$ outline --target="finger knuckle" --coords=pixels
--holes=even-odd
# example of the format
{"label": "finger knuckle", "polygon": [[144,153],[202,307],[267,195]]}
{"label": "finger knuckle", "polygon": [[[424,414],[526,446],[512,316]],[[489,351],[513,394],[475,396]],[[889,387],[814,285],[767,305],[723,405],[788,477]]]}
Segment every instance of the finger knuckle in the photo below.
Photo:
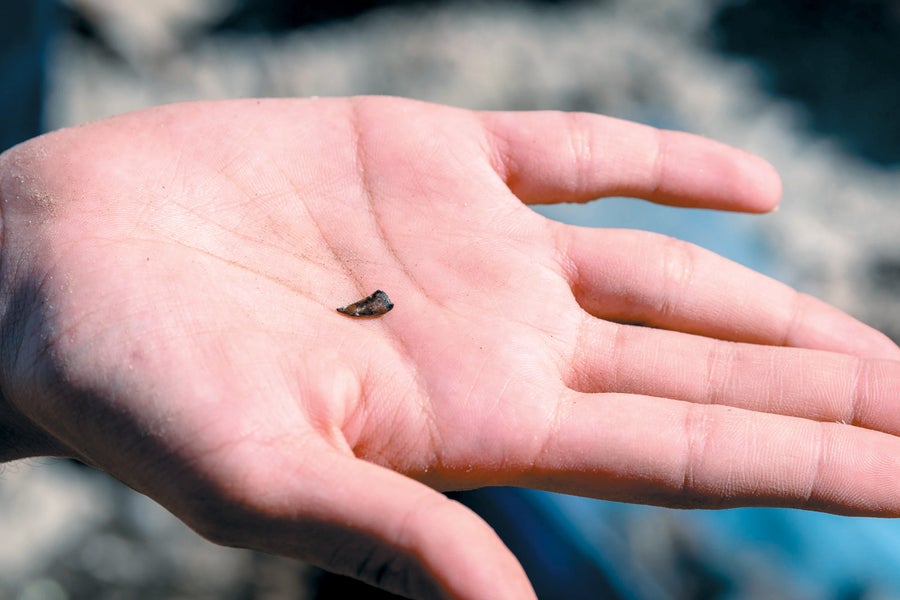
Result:
{"label": "finger knuckle", "polygon": [[664,292],[660,297],[660,304],[658,308],[660,314],[670,316],[678,311],[680,301],[686,294],[693,281],[697,258],[697,250],[695,246],[687,242],[672,237],[664,236],[662,240],[661,251],[660,275]]}

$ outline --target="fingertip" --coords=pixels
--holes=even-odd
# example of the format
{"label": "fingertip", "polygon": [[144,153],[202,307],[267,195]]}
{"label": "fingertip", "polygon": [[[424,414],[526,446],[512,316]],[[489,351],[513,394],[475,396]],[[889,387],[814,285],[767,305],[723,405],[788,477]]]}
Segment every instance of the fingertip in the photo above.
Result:
{"label": "fingertip", "polygon": [[799,307],[796,311],[794,321],[785,340],[785,345],[843,353],[866,358],[898,360],[900,356],[900,348],[885,334],[867,325],[829,304],[810,295],[801,293],[797,295]]}
{"label": "fingertip", "polygon": [[868,335],[864,338],[858,341],[854,353],[865,358],[886,359],[896,361],[900,360],[900,349],[894,341],[886,335],[879,331],[869,328]]}
{"label": "fingertip", "polygon": [[776,168],[768,161],[755,155],[751,155],[756,163],[755,167],[757,174],[757,191],[755,195],[759,200],[759,213],[772,212],[777,210],[781,200],[783,192],[783,185],[781,177]]}
{"label": "fingertip", "polygon": [[673,131],[660,131],[659,144],[661,158],[656,159],[662,166],[656,168],[656,186],[648,199],[664,204],[676,206],[754,213],[768,213],[776,208],[782,196],[782,183],[780,175],[771,163],[759,156],[714,140],[688,133]]}
{"label": "fingertip", "polygon": [[522,566],[492,528],[475,513],[455,500],[443,497],[446,503],[440,511],[427,515],[426,521],[422,523],[423,530],[427,530],[430,541],[424,548],[433,545],[433,553],[448,564],[455,564],[456,568],[437,575],[439,580],[443,576],[452,575],[452,580],[443,582],[453,598],[492,598],[514,600],[526,600],[536,598],[535,593]]}

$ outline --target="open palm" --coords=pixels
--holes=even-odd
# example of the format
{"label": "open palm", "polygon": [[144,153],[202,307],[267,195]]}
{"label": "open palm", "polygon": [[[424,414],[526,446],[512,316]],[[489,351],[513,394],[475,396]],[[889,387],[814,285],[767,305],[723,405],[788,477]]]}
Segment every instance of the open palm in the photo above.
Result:
{"label": "open palm", "polygon": [[[856,514],[900,514],[900,352],[885,338],[832,308],[693,246],[645,232],[577,229],[539,217],[525,203],[587,200],[604,195],[631,195],[669,204],[761,212],[778,200],[779,182],[767,163],[714,142],[596,116],[555,113],[478,113],[398,99],[250,100],[162,107],[51,134],[19,147],[0,159],[2,206],[3,394],[19,454],[75,455],[151,496],[212,540],[293,556],[417,597],[520,598],[532,593],[515,560],[480,519],[435,491],[504,484],[675,506],[788,505]],[[334,310],[378,290],[387,292],[396,308],[380,317],[354,318]]]}

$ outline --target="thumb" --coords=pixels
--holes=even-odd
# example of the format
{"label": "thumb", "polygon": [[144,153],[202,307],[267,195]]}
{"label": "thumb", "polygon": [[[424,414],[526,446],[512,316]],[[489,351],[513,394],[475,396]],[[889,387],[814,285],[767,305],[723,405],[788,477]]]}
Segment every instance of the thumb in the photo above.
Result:
{"label": "thumb", "polygon": [[416,598],[514,599],[533,598],[534,593],[521,566],[495,533],[481,518],[459,503],[414,480],[379,466],[336,453],[330,457],[330,468],[321,472],[322,482],[317,488],[332,491],[318,509],[320,522],[334,526],[334,535],[321,541],[318,556],[328,558],[320,567],[355,577],[394,593]]}
{"label": "thumb", "polygon": [[536,597],[521,566],[492,529],[476,513],[419,482],[387,469],[329,448],[306,454],[300,463],[288,453],[267,456],[266,466],[230,481],[241,480],[240,492],[232,485],[223,498],[227,517],[212,519],[208,505],[205,511],[204,525],[195,521],[192,525],[213,541],[297,558],[336,573],[347,575],[397,594],[413,598],[494,599],[520,600]]}

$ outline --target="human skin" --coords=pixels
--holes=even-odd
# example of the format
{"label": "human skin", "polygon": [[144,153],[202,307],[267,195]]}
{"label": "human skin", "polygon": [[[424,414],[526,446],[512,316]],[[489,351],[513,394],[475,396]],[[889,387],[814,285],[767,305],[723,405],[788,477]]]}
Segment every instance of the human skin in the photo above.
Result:
{"label": "human skin", "polygon": [[[765,161],[710,140],[584,113],[482,113],[393,98],[247,100],[171,105],[129,114],[36,138],[0,156],[0,391],[0,459],[72,455],[153,498],[210,540],[295,557],[414,598],[526,598],[534,595],[518,562],[483,521],[439,491],[509,484],[625,501],[687,507],[788,506],[847,514],[900,515],[900,350],[881,334],[819,301],[692,245],[647,232],[578,228],[547,220],[525,205],[623,195],[679,206],[765,213],[778,203],[781,182]],[[353,318],[335,311],[378,290],[386,291],[396,306],[381,317]]]}

